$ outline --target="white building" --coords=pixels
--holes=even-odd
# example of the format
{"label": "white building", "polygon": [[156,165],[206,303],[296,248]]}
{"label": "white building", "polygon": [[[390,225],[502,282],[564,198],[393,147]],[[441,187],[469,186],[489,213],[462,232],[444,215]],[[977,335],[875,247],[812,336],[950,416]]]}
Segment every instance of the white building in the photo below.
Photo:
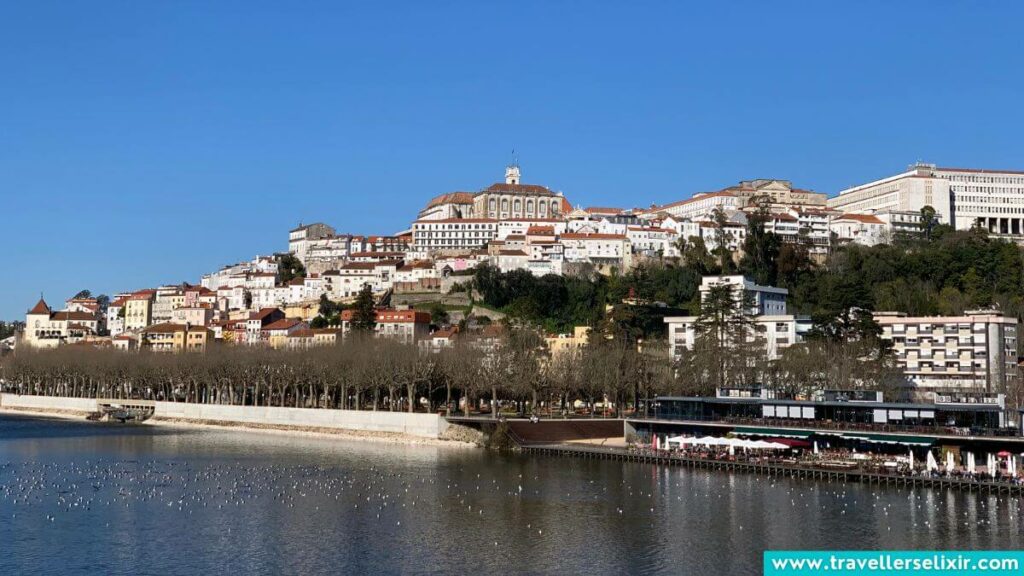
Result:
{"label": "white building", "polygon": [[1018,238],[1024,236],[1024,171],[946,168],[930,164],[919,163],[912,166],[905,172],[844,190],[836,197],[829,200],[829,206],[846,212],[875,213],[884,211],[919,213],[924,206],[933,206],[941,222],[951,224],[955,229],[966,230],[979,225],[993,234]]}
{"label": "white building", "polygon": [[628,237],[624,235],[610,234],[594,234],[566,233],[559,236],[558,240],[563,246],[563,257],[566,262],[588,262],[600,266],[615,266],[626,270],[631,264],[631,249]]}
{"label": "white building", "polygon": [[289,252],[299,258],[300,261],[305,262],[307,250],[312,242],[318,240],[328,238],[335,235],[335,230],[326,224],[322,223],[315,223],[307,225],[301,225],[293,230],[289,231]]}
{"label": "white building", "polygon": [[417,253],[430,253],[440,251],[465,251],[482,248],[489,242],[497,237],[498,221],[494,219],[484,218],[467,218],[465,219],[418,220],[412,225],[413,239],[413,246]]}
{"label": "white building", "polygon": [[940,391],[959,390],[1005,393],[1017,380],[1017,320],[992,311],[968,311],[963,316],[947,317],[909,317],[902,313],[884,312],[875,313],[875,319],[883,329],[882,338],[891,341],[899,365],[919,389],[926,391]]}
{"label": "white building", "polygon": [[888,225],[877,216],[870,214],[864,214],[846,213],[833,218],[829,223],[829,229],[840,243],[852,243],[869,246],[890,242],[891,238]]}
{"label": "white building", "polygon": [[[804,336],[811,328],[810,318],[791,315],[787,313],[786,297],[788,293],[786,289],[759,285],[740,275],[730,276],[705,276],[702,280],[700,291],[702,301],[712,288],[720,286],[732,286],[737,302],[742,302],[745,294],[752,298],[751,307],[747,312],[753,316],[755,334],[751,333],[750,338],[760,337],[764,338],[767,356],[772,359],[777,358],[782,349],[803,341]],[[676,316],[663,319],[668,327],[668,336],[671,358],[679,359],[684,349],[693,349],[696,343],[699,316]]]}
{"label": "white building", "polygon": [[730,192],[722,191],[718,192],[708,192],[698,193],[687,199],[659,206],[653,206],[642,214],[643,217],[653,217],[663,213],[681,220],[690,220],[709,217],[715,209],[729,210],[737,210],[743,207],[743,202],[739,196]]}

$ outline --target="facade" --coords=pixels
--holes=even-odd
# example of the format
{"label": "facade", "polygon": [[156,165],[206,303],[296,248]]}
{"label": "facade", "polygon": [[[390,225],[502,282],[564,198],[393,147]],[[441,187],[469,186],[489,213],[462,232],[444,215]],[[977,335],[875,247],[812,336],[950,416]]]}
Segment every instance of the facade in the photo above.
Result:
{"label": "facade", "polygon": [[958,230],[966,230],[978,226],[995,235],[1019,239],[1024,236],[1024,171],[948,168],[918,162],[902,173],[841,191],[839,195],[829,201],[829,206],[846,212],[869,213],[890,212],[919,213],[924,206],[933,206],[940,221],[951,225]]}
{"label": "facade", "polygon": [[152,311],[155,294],[155,290],[141,290],[133,293],[127,297],[124,307],[124,331],[138,331],[152,324]]}
{"label": "facade", "polygon": [[[777,358],[783,349],[803,341],[805,335],[811,328],[810,318],[787,314],[786,297],[788,293],[786,289],[759,285],[742,276],[707,276],[702,279],[700,291],[702,301],[712,288],[718,286],[732,286],[737,293],[737,300],[742,303],[744,294],[749,295],[751,300],[748,312],[752,317],[755,332],[749,335],[750,340],[759,337],[764,339],[767,356],[772,359]],[[684,350],[694,350],[698,336],[699,316],[676,316],[664,318],[668,331],[668,337],[671,359],[680,359]]]}
{"label": "facade", "polygon": [[489,242],[497,237],[498,221],[490,218],[469,218],[465,219],[419,220],[413,223],[412,229],[414,249],[419,253],[429,254],[435,252],[469,251],[484,247]]}
{"label": "facade", "polygon": [[869,246],[890,242],[891,238],[888,225],[876,215],[847,213],[833,218],[829,223],[829,229],[839,243],[852,243]]}
{"label": "facade", "polygon": [[323,223],[315,223],[307,225],[301,225],[289,232],[289,252],[299,258],[300,261],[305,262],[307,251],[312,243],[315,241],[329,238],[335,235],[335,229]]}
{"label": "facade", "polygon": [[963,316],[941,317],[909,317],[901,313],[875,313],[875,319],[883,329],[882,338],[891,342],[899,365],[919,390],[942,392],[956,390],[1003,393],[1017,381],[1017,320],[991,311],[968,311]]}
{"label": "facade", "polygon": [[100,313],[84,311],[80,309],[74,310],[52,311],[42,297],[35,306],[27,312],[23,340],[27,346],[35,348],[53,348],[63,344],[79,342],[97,335],[100,328]]}
{"label": "facade", "polygon": [[[429,336],[430,332],[429,328],[431,317],[429,313],[411,310],[379,309],[375,311],[376,317],[375,336],[380,337],[391,338],[407,344],[414,344]],[[351,329],[351,324],[353,316],[353,310],[347,309],[342,311],[340,316],[342,333],[348,333]]]}
{"label": "facade", "polygon": [[161,323],[149,327],[141,331],[139,338],[139,348],[155,351],[177,352],[184,351],[197,352],[206,350],[208,343],[213,342],[213,333],[205,327],[199,326],[188,326],[183,324]]}
{"label": "facade", "polygon": [[474,196],[473,211],[474,216],[503,220],[529,218],[556,218],[569,211],[569,206],[561,194],[539,185],[522,184],[520,180],[520,168],[516,163],[506,167],[505,182],[493,184]]}
{"label": "facade", "polygon": [[568,351],[582,349],[589,343],[592,328],[588,326],[575,326],[572,334],[559,334],[549,335],[544,338],[552,358],[554,358]]}

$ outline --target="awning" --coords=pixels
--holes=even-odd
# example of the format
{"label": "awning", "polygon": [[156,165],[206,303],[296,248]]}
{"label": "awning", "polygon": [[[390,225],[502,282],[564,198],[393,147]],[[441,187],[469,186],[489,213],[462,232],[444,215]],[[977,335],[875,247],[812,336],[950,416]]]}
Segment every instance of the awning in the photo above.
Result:
{"label": "awning", "polygon": [[779,437],[805,439],[813,435],[814,431],[798,430],[793,430],[777,428],[767,428],[745,427],[739,426],[732,432],[737,435],[758,436]]}
{"label": "awning", "polygon": [[896,444],[912,446],[931,446],[935,440],[926,437],[863,433],[843,433],[842,438],[850,440],[858,440],[872,443],[891,444]]}

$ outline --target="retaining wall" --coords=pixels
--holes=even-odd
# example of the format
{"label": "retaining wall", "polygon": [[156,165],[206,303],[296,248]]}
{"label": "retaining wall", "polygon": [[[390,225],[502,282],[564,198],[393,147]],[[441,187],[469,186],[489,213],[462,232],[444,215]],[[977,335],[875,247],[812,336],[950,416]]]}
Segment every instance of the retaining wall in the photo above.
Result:
{"label": "retaining wall", "polygon": [[[331,428],[361,431],[399,433],[428,438],[437,438],[448,428],[448,422],[442,417],[435,414],[316,409],[217,405],[155,402],[154,417],[201,421],[258,424],[281,426]],[[72,410],[90,412],[97,410],[96,399],[67,398],[40,396],[21,396],[10,394],[0,394],[0,407],[47,410]]]}
{"label": "retaining wall", "polygon": [[12,408],[48,410],[64,410],[88,412],[94,412],[98,409],[96,399],[21,395],[5,393],[0,395],[0,407]]}

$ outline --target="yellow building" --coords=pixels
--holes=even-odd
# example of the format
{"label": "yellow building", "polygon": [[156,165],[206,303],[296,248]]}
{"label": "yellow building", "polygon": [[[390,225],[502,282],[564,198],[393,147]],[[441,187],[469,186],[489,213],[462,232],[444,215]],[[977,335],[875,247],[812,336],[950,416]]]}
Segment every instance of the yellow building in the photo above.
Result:
{"label": "yellow building", "polygon": [[139,344],[141,348],[156,351],[204,351],[208,343],[213,340],[212,331],[200,326],[188,326],[180,324],[163,323],[148,327],[141,332]]}
{"label": "yellow building", "polygon": [[142,329],[148,326],[152,321],[152,309],[155,292],[152,290],[144,290],[132,294],[127,298],[124,308],[124,330],[129,331]]}
{"label": "yellow building", "polygon": [[564,351],[574,349],[580,349],[584,347],[588,344],[591,331],[591,327],[585,326],[575,326],[572,334],[566,334],[550,335],[545,337],[548,348],[553,357]]}
{"label": "yellow building", "polygon": [[285,304],[282,308],[287,318],[295,318],[309,322],[319,314],[319,301],[309,302]]}

